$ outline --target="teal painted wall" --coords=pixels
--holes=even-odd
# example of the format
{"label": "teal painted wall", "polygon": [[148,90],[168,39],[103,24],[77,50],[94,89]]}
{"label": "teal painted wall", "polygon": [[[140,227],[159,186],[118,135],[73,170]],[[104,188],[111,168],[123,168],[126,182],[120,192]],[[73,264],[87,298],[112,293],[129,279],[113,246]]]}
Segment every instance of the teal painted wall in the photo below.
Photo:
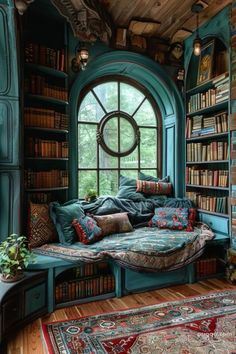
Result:
{"label": "teal painted wall", "polygon": [[[159,107],[161,112],[163,128],[163,167],[162,165],[163,176],[168,174],[175,188],[175,194],[180,197],[183,192],[183,162],[181,158],[183,153],[182,149],[183,133],[183,100],[174,82],[166,69],[146,56],[127,51],[112,50],[103,45],[95,44],[91,47],[91,58],[86,70],[78,73],[71,82],[70,105],[71,122],[70,135],[71,170],[70,179],[71,183],[70,198],[76,198],[78,187],[76,171],[78,155],[74,143],[77,139],[77,123],[78,97],[82,89],[92,81],[108,75],[121,75],[128,78],[134,79],[139,83],[147,88]],[[74,54],[72,51],[72,58]]]}
{"label": "teal painted wall", "polygon": [[21,202],[20,198],[21,170],[20,115],[19,86],[18,55],[16,35],[14,1],[0,1],[0,206],[0,240],[4,239],[7,235],[13,232],[20,233],[21,215]]}

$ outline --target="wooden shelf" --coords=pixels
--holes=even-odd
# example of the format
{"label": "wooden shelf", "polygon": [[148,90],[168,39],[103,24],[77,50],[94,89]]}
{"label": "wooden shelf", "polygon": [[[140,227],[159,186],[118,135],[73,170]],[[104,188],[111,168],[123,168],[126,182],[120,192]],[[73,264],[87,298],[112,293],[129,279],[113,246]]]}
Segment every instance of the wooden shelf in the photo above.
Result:
{"label": "wooden shelf", "polygon": [[190,184],[186,184],[186,187],[189,187],[203,189],[209,189],[220,190],[229,191],[229,187],[224,187],[212,186],[196,185]]}
{"label": "wooden shelf", "polygon": [[60,161],[67,161],[69,160],[68,156],[67,158],[57,157],[26,157],[26,160],[35,160],[33,161],[38,160],[43,161],[47,160]]}
{"label": "wooden shelf", "polygon": [[25,191],[28,192],[47,192],[63,190],[67,190],[68,189],[68,185],[67,187],[58,187],[42,188],[26,188]]}
{"label": "wooden shelf", "polygon": [[75,304],[85,303],[93,301],[103,300],[114,297],[116,296],[115,292],[108,292],[110,293],[106,293],[94,296],[84,297],[85,298],[80,298],[73,300],[70,301],[70,300],[59,303],[56,303],[55,306],[56,309],[62,308],[68,306],[77,305]]}
{"label": "wooden shelf", "polygon": [[212,160],[210,161],[188,161],[187,160],[186,165],[193,165],[200,164],[198,165],[207,164],[214,164],[229,163],[229,160]]}
{"label": "wooden shelf", "polygon": [[55,69],[48,66],[46,66],[38,64],[29,63],[25,63],[25,65],[26,69],[30,69],[31,70],[40,72],[45,74],[64,79],[68,78],[68,74],[62,71],[58,70]]}
{"label": "wooden shelf", "polygon": [[187,96],[196,94],[194,93],[204,92],[213,87],[214,87],[215,84],[212,82],[218,79],[217,78],[221,77],[224,74],[225,74],[225,77],[229,77],[229,73],[227,71],[226,73],[223,73],[213,78],[212,79],[205,82],[192,88],[187,90],[186,93]]}
{"label": "wooden shelf", "polygon": [[62,129],[49,128],[39,127],[32,127],[28,126],[24,128],[25,130],[32,131],[39,131],[51,133],[64,134],[68,134],[68,130]]}
{"label": "wooden shelf", "polygon": [[187,113],[187,116],[190,117],[201,114],[205,114],[225,109],[229,102],[229,99],[226,99],[225,101],[218,103],[212,106],[210,106],[197,110],[196,111]]}
{"label": "wooden shelf", "polygon": [[58,99],[51,97],[39,95],[31,94],[26,94],[27,98],[27,99],[46,102],[53,104],[60,105],[68,105],[68,101],[63,101],[65,100]]}
{"label": "wooden shelf", "polygon": [[188,142],[197,141],[213,139],[215,140],[219,138],[228,138],[229,134],[228,132],[223,132],[225,133],[216,133],[212,134],[200,135],[193,137],[187,138],[186,140],[187,144]]}
{"label": "wooden shelf", "polygon": [[201,213],[212,214],[210,215],[220,216],[225,218],[229,218],[229,214],[227,214],[216,212],[205,210],[206,209],[197,208],[197,211]]}

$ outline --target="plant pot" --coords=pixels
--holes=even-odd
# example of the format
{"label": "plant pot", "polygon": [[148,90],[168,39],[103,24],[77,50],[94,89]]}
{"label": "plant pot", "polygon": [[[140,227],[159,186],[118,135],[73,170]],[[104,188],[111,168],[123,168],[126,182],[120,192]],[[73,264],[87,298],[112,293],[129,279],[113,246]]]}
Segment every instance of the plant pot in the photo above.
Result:
{"label": "plant pot", "polygon": [[9,283],[18,281],[20,280],[25,276],[23,272],[20,272],[18,273],[14,276],[9,277],[5,278],[7,277],[3,274],[0,274],[0,280],[3,282]]}

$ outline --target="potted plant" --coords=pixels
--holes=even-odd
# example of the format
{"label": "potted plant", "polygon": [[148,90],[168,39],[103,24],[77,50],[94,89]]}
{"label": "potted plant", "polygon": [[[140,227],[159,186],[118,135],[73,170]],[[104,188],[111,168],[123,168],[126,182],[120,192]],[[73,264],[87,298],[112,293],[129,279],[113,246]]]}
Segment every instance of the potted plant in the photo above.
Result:
{"label": "potted plant", "polygon": [[0,280],[7,282],[11,282],[16,281],[20,279],[24,276],[23,270],[27,267],[30,261],[34,262],[35,258],[34,254],[27,248],[26,240],[26,236],[19,236],[16,234],[12,234],[5,239],[0,245],[0,269],[1,273]]}
{"label": "potted plant", "polygon": [[97,197],[97,194],[95,190],[93,189],[88,189],[85,196],[85,200],[89,202],[95,201]]}

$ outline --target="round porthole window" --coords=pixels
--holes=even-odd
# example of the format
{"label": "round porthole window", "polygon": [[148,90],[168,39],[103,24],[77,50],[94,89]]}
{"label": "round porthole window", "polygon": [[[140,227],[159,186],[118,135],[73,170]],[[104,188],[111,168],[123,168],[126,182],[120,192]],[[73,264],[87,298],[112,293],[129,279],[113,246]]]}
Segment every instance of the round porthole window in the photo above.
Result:
{"label": "round porthole window", "polygon": [[135,149],[139,142],[140,138],[140,134],[138,126],[134,119],[128,114],[124,112],[120,111],[113,111],[104,117],[100,122],[98,126],[98,131],[97,138],[99,143],[107,153],[113,156],[125,156],[130,154]]}

